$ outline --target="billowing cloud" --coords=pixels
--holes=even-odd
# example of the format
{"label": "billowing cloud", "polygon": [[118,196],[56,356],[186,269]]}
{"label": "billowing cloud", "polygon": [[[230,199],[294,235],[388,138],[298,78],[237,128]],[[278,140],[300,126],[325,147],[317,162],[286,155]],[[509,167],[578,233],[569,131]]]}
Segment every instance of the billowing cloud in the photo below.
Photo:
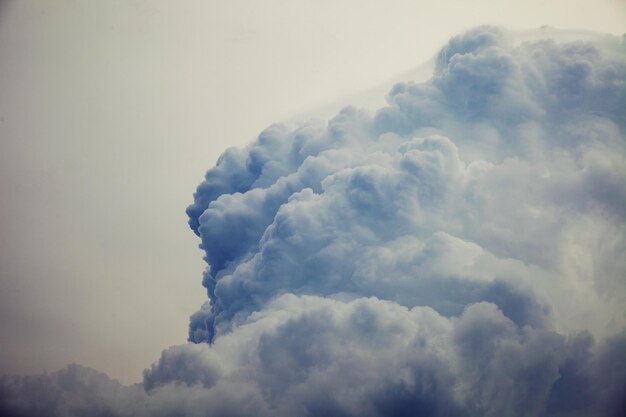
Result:
{"label": "billowing cloud", "polygon": [[313,122],[291,129],[282,125],[270,126],[246,149],[228,149],[199,186],[187,211],[191,228],[200,237],[208,265],[203,280],[209,299],[191,318],[188,344],[165,349],[160,359],[144,372],[144,386],[122,387],[95,371],[74,366],[53,374],[34,377],[4,377],[0,386],[0,407],[30,416],[42,406],[52,415],[329,416],[573,416],[619,415],[626,409],[623,394],[626,389],[626,260],[626,153],[625,149],[626,61],[623,39],[587,34],[584,41],[557,41],[537,35],[523,39],[499,28],[481,27],[454,38],[440,52],[432,78],[424,83],[399,83],[389,92],[387,106],[373,113],[348,106],[327,123]]}

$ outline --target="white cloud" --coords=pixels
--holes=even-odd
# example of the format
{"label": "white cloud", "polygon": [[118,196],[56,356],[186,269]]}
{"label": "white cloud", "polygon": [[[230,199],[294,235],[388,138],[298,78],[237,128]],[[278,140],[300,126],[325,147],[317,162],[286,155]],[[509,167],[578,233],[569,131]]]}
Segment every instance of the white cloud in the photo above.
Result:
{"label": "white cloud", "polygon": [[[119,389],[108,382],[94,388],[96,400],[110,405],[112,415],[252,415],[293,416],[595,415],[620,412],[619,395],[626,383],[626,365],[619,352],[626,342],[624,313],[626,180],[623,109],[626,105],[626,60],[621,39],[587,35],[586,41],[564,42],[543,39],[518,42],[512,32],[483,26],[453,38],[440,54],[433,78],[423,84],[399,83],[389,92],[388,106],[372,114],[349,106],[326,124],[315,121],[292,130],[278,124],[267,129],[246,149],[228,149],[202,182],[188,211],[191,226],[200,237],[208,265],[204,281],[210,299],[191,319],[189,344],[167,349],[144,377],[144,389],[127,388],[141,399],[129,405],[108,393]],[[4,380],[5,405],[27,409],[39,387],[21,378]],[[66,371],[42,377],[43,384],[56,387]],[[70,399],[79,393],[61,385],[59,392]]]}

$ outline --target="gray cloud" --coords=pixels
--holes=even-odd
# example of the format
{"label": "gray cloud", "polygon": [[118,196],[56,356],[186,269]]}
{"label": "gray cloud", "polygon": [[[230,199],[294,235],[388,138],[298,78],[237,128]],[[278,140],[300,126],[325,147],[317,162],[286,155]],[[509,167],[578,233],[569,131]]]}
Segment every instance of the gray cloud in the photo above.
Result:
{"label": "gray cloud", "polygon": [[483,302],[472,304],[459,316],[447,319],[429,307],[406,308],[393,302],[371,298],[360,298],[349,302],[314,296],[297,296],[289,294],[276,298],[232,332],[218,337],[211,346],[190,344],[170,348],[145,376],[145,392],[140,386],[124,387],[94,371],[76,365],[47,376],[4,378],[2,406],[18,411],[13,415],[32,415],[40,412],[46,415],[190,415],[197,416],[261,415],[360,415],[364,416],[439,415],[555,415],[581,412],[585,415],[604,415],[616,409],[624,382],[626,367],[621,358],[625,341],[623,335],[608,341],[594,357],[591,353],[592,339],[588,332],[566,337],[555,332],[514,324],[494,304]]}
{"label": "gray cloud", "polygon": [[[433,79],[423,84],[397,84],[389,95],[389,106],[372,115],[348,107],[326,125],[308,125],[290,132],[278,125],[267,130],[247,149],[228,150],[197,190],[195,202],[188,210],[191,226],[200,235],[210,267],[204,279],[213,305],[200,311],[192,321],[190,341],[209,341],[222,326],[227,332],[233,319],[244,318],[280,292],[328,296],[337,293],[382,297],[408,306],[431,305],[445,313],[442,303],[457,302],[455,314],[493,284],[543,293],[545,307],[564,317],[556,324],[568,330],[594,329],[602,333],[604,324],[617,319],[613,332],[625,324],[614,306],[623,304],[623,297],[614,294],[612,309],[602,308],[606,300],[588,303],[588,313],[604,310],[597,323],[584,323],[582,329],[559,308],[568,308],[561,291],[579,272],[581,299],[597,292],[598,280],[613,288],[624,282],[621,261],[604,255],[624,249],[623,233],[608,230],[623,219],[625,202],[623,138],[621,134],[624,62],[619,41],[563,43],[543,40],[514,45],[510,34],[496,28],[481,28],[452,39],[440,54]],[[612,235],[603,249],[571,240],[576,233],[592,240],[601,240]],[[568,271],[574,262],[585,262],[580,268],[609,268],[607,275],[588,270]],[[578,245],[588,259],[575,261],[571,245]],[[575,94],[590,100],[575,100]],[[384,252],[387,259],[375,258]]]}
{"label": "gray cloud", "polygon": [[168,348],[144,375],[144,386],[122,387],[102,375],[76,366],[42,377],[4,377],[0,386],[0,405],[18,415],[33,415],[44,402],[51,415],[346,416],[499,416],[620,415],[626,386],[624,292],[626,272],[624,231],[626,163],[623,110],[626,106],[626,61],[622,39],[588,35],[584,41],[564,42],[539,38],[520,42],[512,32],[484,26],[453,38],[440,52],[432,79],[424,83],[397,83],[388,94],[388,105],[373,114],[349,106],[328,122],[311,122],[293,129],[280,125],[268,127],[248,148],[227,150],[197,189],[188,211],[190,226],[201,239],[208,265],[203,281],[209,300],[191,318],[188,344]]}

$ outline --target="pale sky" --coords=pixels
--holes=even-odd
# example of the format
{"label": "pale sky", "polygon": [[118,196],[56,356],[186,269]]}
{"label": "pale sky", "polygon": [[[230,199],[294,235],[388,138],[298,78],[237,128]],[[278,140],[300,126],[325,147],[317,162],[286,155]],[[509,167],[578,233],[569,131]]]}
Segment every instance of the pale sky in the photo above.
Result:
{"label": "pale sky", "polygon": [[187,228],[185,210],[200,179],[226,147],[246,145],[267,125],[321,109],[391,80],[429,60],[450,37],[477,24],[496,24],[517,30],[545,26],[620,34],[626,32],[626,2],[620,0],[496,1],[243,1],[126,1],[92,2],[73,0],[0,2],[0,345],[0,373],[30,373],[57,370],[72,361],[101,370],[125,383],[141,381],[141,371],[159,356],[160,350],[186,340],[188,318],[206,298],[200,282],[204,265],[196,236]]}

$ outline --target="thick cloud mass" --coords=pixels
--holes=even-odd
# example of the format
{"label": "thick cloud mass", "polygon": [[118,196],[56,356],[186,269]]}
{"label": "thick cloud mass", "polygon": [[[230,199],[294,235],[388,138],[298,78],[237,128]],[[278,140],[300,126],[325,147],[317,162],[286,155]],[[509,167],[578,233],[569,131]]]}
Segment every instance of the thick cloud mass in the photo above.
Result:
{"label": "thick cloud mass", "polygon": [[189,339],[194,342],[211,341],[264,306],[267,301],[282,293],[351,297],[374,296],[409,307],[429,305],[445,316],[459,315],[467,305],[480,301],[493,301],[519,325],[550,326],[566,331],[589,330],[600,336],[623,329],[624,265],[625,168],[623,128],[626,103],[624,46],[616,39],[558,44],[548,39],[515,45],[514,37],[498,29],[480,28],[453,39],[440,53],[432,80],[422,84],[396,84],[388,96],[389,105],[373,115],[348,107],[326,125],[312,124],[290,131],[281,126],[270,127],[248,149],[228,149],[200,186],[188,211],[191,226],[201,238],[209,266],[204,280],[211,302],[193,317]]}
{"label": "thick cloud mass", "polygon": [[454,38],[440,52],[433,77],[425,84],[397,83],[388,94],[388,106],[372,114],[349,106],[327,123],[314,122],[292,129],[279,125],[269,127],[247,149],[228,149],[199,186],[187,211],[192,229],[200,236],[208,265],[203,281],[209,301],[191,317],[189,343],[167,349],[145,374],[143,387],[122,387],[91,370],[75,367],[39,377],[5,377],[0,384],[0,406],[18,415],[30,415],[43,406],[54,415],[331,416],[609,416],[626,411],[626,290],[625,232],[626,202],[626,50],[623,39],[587,34],[585,41],[559,42],[537,35],[522,43],[515,34],[484,26]]}

